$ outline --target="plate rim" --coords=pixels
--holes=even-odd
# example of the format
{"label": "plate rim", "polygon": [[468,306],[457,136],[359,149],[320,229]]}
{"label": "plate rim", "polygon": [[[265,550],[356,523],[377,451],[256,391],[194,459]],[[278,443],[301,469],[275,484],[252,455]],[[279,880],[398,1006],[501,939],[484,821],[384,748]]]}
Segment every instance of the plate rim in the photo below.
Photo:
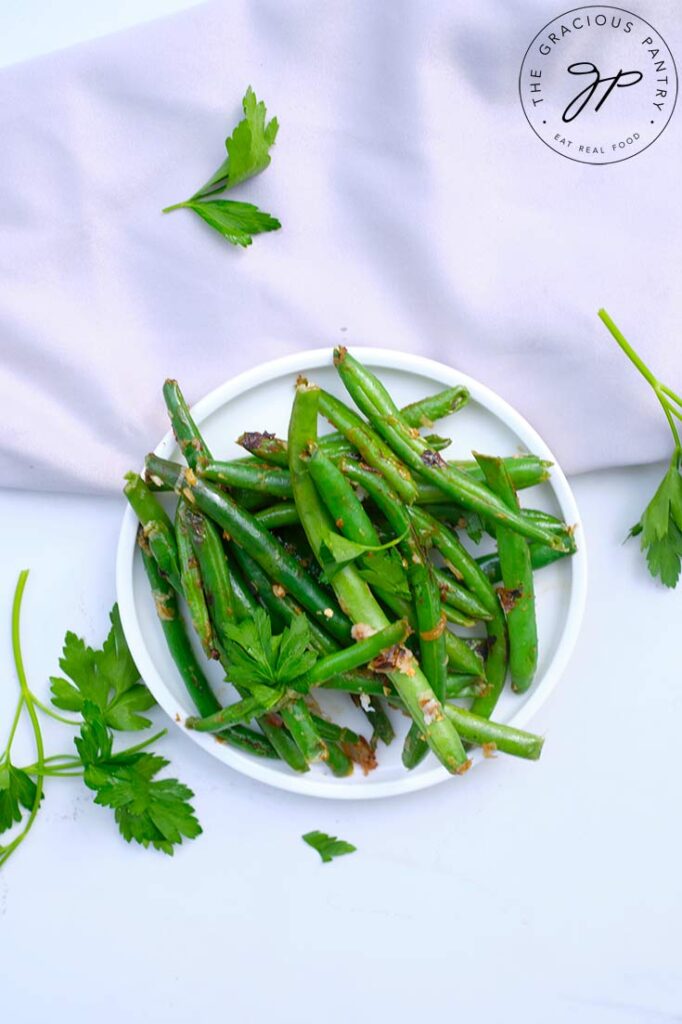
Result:
{"label": "plate rim", "polygon": [[[364,785],[308,774],[298,775],[272,770],[268,762],[218,742],[211,736],[186,729],[182,723],[185,713],[173,696],[149,654],[135,611],[134,577],[137,519],[128,505],[122,517],[116,556],[116,590],[122,625],[131,653],[142,676],[160,706],[178,728],[212,756],[244,775],[283,790],[320,798],[345,800],[372,799],[400,795],[429,787],[453,778],[442,765],[435,763],[429,771],[418,773],[405,772],[404,777]],[[524,416],[499,395],[480,381],[440,361],[395,350],[358,345],[349,347],[374,367],[433,377],[445,386],[465,385],[485,408],[523,439],[534,452],[554,463],[549,482],[566,522],[573,523],[581,538],[580,546],[571,560],[572,581],[567,616],[554,656],[543,676],[541,686],[507,723],[520,728],[527,724],[553,692],[565,670],[577,640],[584,612],[587,592],[587,556],[583,524],[573,492],[561,467],[548,445]],[[329,366],[333,347],[307,349],[268,361],[226,380],[197,401],[190,409],[199,424],[240,394],[294,372],[300,373]],[[170,429],[154,449],[155,454],[166,455],[176,445]]]}

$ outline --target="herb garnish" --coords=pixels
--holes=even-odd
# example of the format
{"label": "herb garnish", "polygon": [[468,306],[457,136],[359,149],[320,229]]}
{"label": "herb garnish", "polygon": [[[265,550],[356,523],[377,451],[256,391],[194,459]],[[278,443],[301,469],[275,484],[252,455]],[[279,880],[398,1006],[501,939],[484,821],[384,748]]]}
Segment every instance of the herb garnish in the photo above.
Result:
{"label": "herb garnish", "polygon": [[682,419],[682,398],[656,378],[625,338],[606,311],[602,309],[597,313],[621,348],[652,388],[664,411],[674,440],[674,450],[667,470],[662,481],[639,521],[630,530],[628,537],[640,536],[641,547],[646,554],[649,571],[653,577],[658,577],[665,586],[674,588],[679,580],[682,556],[682,445],[675,419]]}
{"label": "herb garnish", "polygon": [[323,863],[327,863],[336,857],[355,852],[357,848],[353,845],[347,842],[319,831],[311,831],[300,838],[319,853]]}
{"label": "herb garnish", "polygon": [[263,101],[259,102],[250,85],[242,101],[244,116],[225,141],[227,156],[218,169],[204,185],[187,200],[165,208],[162,212],[166,213],[179,209],[190,209],[232,244],[246,247],[252,243],[253,235],[278,229],[282,226],[277,219],[252,204],[230,200],[209,198],[233,188],[266,169],[271,161],[269,151],[275,141],[279,126],[276,116],[266,122],[266,107]]}
{"label": "herb garnish", "polygon": [[[122,836],[172,855],[174,846],[202,832],[190,802],[193,792],[176,780],[155,778],[169,762],[147,750],[148,746],[166,734],[165,729],[133,747],[113,753],[113,730],[140,730],[151,723],[138,712],[149,708],[156,702],[141,680],[126,643],[116,604],[111,613],[112,628],[101,650],[93,650],[71,632],[66,634],[60,666],[71,681],[60,677],[52,677],[52,701],[55,706],[81,715],[80,720],[67,719],[42,702],[31,692],[24,669],[20,637],[21,602],[29,571],[23,570],[17,582],[12,611],[12,639],[14,662],[21,690],[5,750],[0,756],[0,834],[23,821],[22,830],[8,843],[0,848],[0,868],[29,834],[41,805],[45,777],[82,777],[85,784],[96,793],[95,803],[112,808]],[[46,756],[38,711],[64,724],[80,728],[74,741],[77,753]],[[20,768],[11,763],[11,749],[18,725],[24,710],[30,719],[36,750],[36,762]],[[29,812],[24,822],[23,811]]]}

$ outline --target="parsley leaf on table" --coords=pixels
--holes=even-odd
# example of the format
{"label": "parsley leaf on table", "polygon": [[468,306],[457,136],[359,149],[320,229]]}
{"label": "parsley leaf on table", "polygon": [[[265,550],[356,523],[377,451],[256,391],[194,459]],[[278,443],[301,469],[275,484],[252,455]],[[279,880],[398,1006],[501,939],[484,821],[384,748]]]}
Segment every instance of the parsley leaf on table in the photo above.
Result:
{"label": "parsley leaf on table", "polygon": [[347,842],[319,831],[312,831],[302,836],[303,841],[305,842],[319,853],[323,863],[327,863],[336,857],[355,852],[357,848],[353,845]]}
{"label": "parsley leaf on table", "polygon": [[225,141],[227,156],[212,177],[186,201],[166,207],[164,213],[183,208],[190,209],[232,244],[245,247],[251,244],[254,235],[277,230],[281,227],[280,221],[251,204],[229,200],[215,200],[214,196],[242,183],[266,169],[271,161],[270,150],[276,139],[279,127],[276,116],[266,121],[266,107],[264,102],[258,101],[250,85],[242,101],[244,116]]}
{"label": "parsley leaf on table", "polygon": [[110,616],[112,626],[101,650],[93,650],[72,632],[66,633],[60,666],[68,678],[51,677],[52,704],[61,709],[81,713],[85,701],[90,701],[103,711],[106,724],[113,729],[131,731],[147,728],[151,724],[149,719],[138,713],[152,707],[156,701],[142,681],[129,651],[122,630],[118,608],[115,604]]}
{"label": "parsley leaf on table", "polygon": [[240,121],[225,141],[227,156],[218,169],[207,183],[193,195],[192,199],[204,197],[235,186],[266,169],[271,161],[269,150],[275,142],[279,127],[276,116],[266,123],[266,107],[263,101],[258,101],[250,85],[243,99],[242,104],[245,117]]}
{"label": "parsley leaf on table", "polygon": [[96,793],[95,803],[112,808],[120,831],[127,842],[134,840],[145,847],[151,846],[169,855],[173,854],[175,845],[182,843],[183,838],[196,838],[202,831],[190,801],[194,794],[189,788],[174,779],[156,779],[157,774],[170,763],[160,756],[133,748],[112,754],[112,738],[106,724],[102,709],[90,701],[85,701],[82,710],[84,720],[79,736],[74,741],[84,768],[84,783]]}
{"label": "parsley leaf on table", "polygon": [[630,531],[630,536],[641,536],[641,547],[646,553],[649,570],[653,576],[658,576],[665,586],[674,588],[679,580],[682,556],[682,475],[680,471],[681,453],[675,451],[666,474],[640,520]]}
{"label": "parsley leaf on table", "polygon": [[5,763],[0,769],[0,834],[22,820],[22,807],[30,811],[35,803],[37,788],[35,783],[26,772],[10,763]]}
{"label": "parsley leaf on table", "polygon": [[235,245],[246,247],[252,244],[253,235],[280,229],[281,224],[277,219],[252,204],[228,200],[209,200],[199,201],[189,200],[186,206],[195,211],[201,218],[230,242]]}

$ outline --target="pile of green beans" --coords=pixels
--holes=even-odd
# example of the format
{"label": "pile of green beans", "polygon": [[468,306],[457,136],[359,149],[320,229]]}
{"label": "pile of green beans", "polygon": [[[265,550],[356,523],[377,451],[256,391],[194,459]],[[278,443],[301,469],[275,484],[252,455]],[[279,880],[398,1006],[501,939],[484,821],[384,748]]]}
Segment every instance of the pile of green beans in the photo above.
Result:
{"label": "pile of green beans", "polygon": [[[541,755],[542,738],[490,720],[506,682],[518,694],[532,687],[539,661],[534,572],[576,552],[572,528],[546,512],[520,506],[519,493],[548,479],[550,464],[531,454],[509,457],[473,453],[471,460],[445,460],[449,438],[432,433],[434,423],[466,408],[470,397],[465,387],[449,387],[400,410],[378,377],[341,347],[334,352],[334,364],[354,406],[302,379],[297,382],[286,439],[264,431],[242,433],[238,442],[248,455],[225,460],[208,448],[176,381],[165,381],[163,395],[183,464],[148,455],[143,476],[127,473],[124,492],[139,521],[138,544],[167,646],[196,711],[184,724],[255,756],[282,760],[292,772],[305,772],[316,762],[339,777],[376,767],[378,746],[392,743],[402,714],[410,717],[401,755],[406,769],[413,769],[431,752],[450,773],[461,774],[469,767],[472,746],[535,760]],[[304,616],[313,665],[285,685],[234,685],[234,697],[223,707],[207,677],[202,658],[218,661],[229,683],[231,626],[253,618],[263,608],[276,635]],[[330,720],[317,703],[324,691],[348,696],[349,706],[361,709],[371,730],[369,737]],[[175,513],[169,515],[158,491],[175,495]],[[471,536],[481,537],[488,549],[475,553]],[[335,432],[318,435],[320,420],[328,420]]]}

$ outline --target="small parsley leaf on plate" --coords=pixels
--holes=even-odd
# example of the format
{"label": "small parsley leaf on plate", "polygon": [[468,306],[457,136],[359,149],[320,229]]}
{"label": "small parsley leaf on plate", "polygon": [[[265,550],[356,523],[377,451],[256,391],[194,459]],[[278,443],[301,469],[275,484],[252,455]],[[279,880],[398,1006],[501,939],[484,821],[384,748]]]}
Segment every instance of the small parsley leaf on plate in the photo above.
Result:
{"label": "small parsley leaf on plate", "polygon": [[238,624],[228,624],[227,629],[228,637],[226,651],[230,666],[229,677],[231,682],[250,688],[256,683],[274,686],[286,685],[310,670],[317,659],[315,652],[309,649],[311,641],[310,627],[304,615],[297,616],[281,634],[273,636],[270,618],[263,608],[258,608],[252,618]]}

